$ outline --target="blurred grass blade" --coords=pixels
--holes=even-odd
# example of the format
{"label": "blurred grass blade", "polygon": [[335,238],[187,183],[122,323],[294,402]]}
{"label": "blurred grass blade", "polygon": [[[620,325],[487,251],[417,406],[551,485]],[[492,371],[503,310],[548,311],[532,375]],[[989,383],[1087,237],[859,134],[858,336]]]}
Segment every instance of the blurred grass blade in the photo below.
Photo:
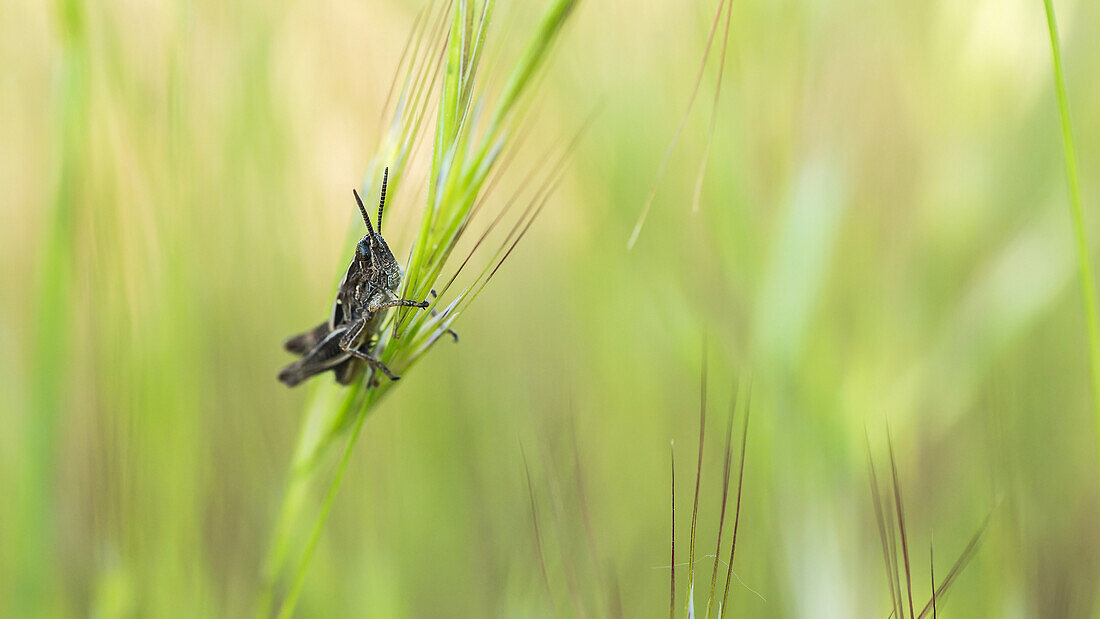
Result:
{"label": "blurred grass blade", "polygon": [[503,127],[506,119],[523,92],[528,88],[535,74],[545,62],[550,47],[563,27],[565,22],[577,4],[577,0],[555,0],[544,14],[534,35],[528,44],[505,86],[496,106],[496,110],[490,122],[487,143],[491,141]]}
{"label": "blurred grass blade", "polygon": [[931,597],[932,615],[933,619],[936,619],[936,602],[935,581],[934,558],[934,535],[930,532],[930,543],[929,547],[930,551],[929,555],[930,559],[930,577]]}
{"label": "blurred grass blade", "polygon": [[894,585],[896,581],[894,571],[896,564],[891,558],[890,544],[887,537],[890,533],[888,532],[881,494],[873,460],[869,438],[867,436],[867,449],[870,481],[873,504],[875,509],[876,523],[879,530],[880,540],[882,547],[888,585],[890,590],[892,615],[901,617],[900,601],[895,591]]}
{"label": "blurred grass blade", "polygon": [[893,485],[893,492],[903,557],[909,608],[909,618],[914,616],[912,596],[912,583],[906,531],[905,527],[904,512],[900,486],[892,443],[887,428],[889,452]]}
{"label": "blurred grass blade", "polygon": [[[727,567],[726,582],[719,608],[723,609],[727,608],[728,599],[731,577],[735,576],[733,569],[739,523],[746,457],[747,435],[752,399],[751,375],[744,406],[744,413],[740,454],[739,471],[735,504],[735,516],[732,534],[731,550]],[[753,591],[759,598],[759,594]]]}
{"label": "blurred grass blade", "polygon": [[616,605],[609,589],[606,584],[600,564],[601,554],[599,550],[589,511],[588,496],[585,489],[584,471],[577,441],[575,418],[571,411],[569,422],[570,445],[573,457],[575,490],[589,554],[592,564],[597,590],[604,593],[604,599],[607,615],[611,616]]}
{"label": "blurred grass blade", "polygon": [[56,137],[59,156],[41,247],[36,259],[33,289],[33,325],[28,376],[31,414],[27,419],[22,446],[22,470],[14,513],[19,534],[5,552],[11,554],[18,568],[12,575],[14,588],[9,612],[14,616],[44,616],[58,611],[51,575],[56,569],[55,522],[54,487],[57,482],[57,449],[70,381],[74,302],[73,298],[76,228],[82,178],[81,158],[86,157],[89,125],[89,54],[82,3],[62,2],[56,11],[61,44],[53,111],[58,127]]}
{"label": "blurred grass blade", "polygon": [[[415,66],[416,51],[413,51],[411,59],[409,54],[413,49],[414,42],[419,45],[421,35],[423,31],[421,26],[427,23],[427,18],[431,12],[431,2],[429,5],[419,10],[410,29],[409,34],[393,75],[387,94],[382,106],[382,110],[379,120],[379,132],[381,133],[398,82],[407,58],[410,62],[410,67]],[[412,69],[405,72],[409,78],[412,74]]]}
{"label": "blurred grass blade", "polygon": [[703,156],[697,174],[692,203],[692,211],[698,213],[703,185],[708,166],[713,140],[716,128],[725,67],[733,4],[732,0],[726,5],[726,18],[720,55],[716,86],[713,99],[711,117]]}
{"label": "blurred grass blade", "polygon": [[288,619],[292,616],[303,587],[306,573],[306,568],[319,541],[323,526],[332,508],[337,490],[347,467],[354,445],[366,416],[362,413],[357,418],[353,429],[332,480],[325,494],[322,505],[315,524],[310,533],[288,594],[280,608],[278,615],[279,619]]}
{"label": "blurred grass blade", "polygon": [[706,421],[707,368],[706,339],[704,335],[701,370],[700,399],[699,439],[694,498],[689,541],[689,561],[688,565],[689,589],[690,593],[686,612],[690,617],[693,613],[694,565],[694,558],[696,535],[696,526],[699,502]]}
{"label": "blurred grass blade", "polygon": [[895,616],[901,618],[905,616],[904,605],[904,597],[902,592],[901,577],[901,568],[899,567],[897,533],[894,516],[896,511],[892,502],[887,501],[887,536],[890,561],[893,568],[892,570],[894,578],[893,584],[894,594],[898,602],[897,614]]}
{"label": "blurred grass blade", "polygon": [[670,442],[671,486],[670,499],[671,497],[671,522],[670,526],[671,536],[670,584],[670,619],[675,618],[675,569],[676,565],[675,544],[675,471],[674,442]]}
{"label": "blurred grass blade", "polygon": [[705,616],[710,619],[713,604],[721,552],[721,545],[728,494],[732,455],[732,436],[733,422],[737,408],[737,386],[735,385],[730,412],[728,417],[724,451],[722,500],[720,504],[719,521],[710,588],[708,596]]}
{"label": "blurred grass blade", "polygon": [[553,606],[554,602],[545,561],[540,532],[536,499],[531,478],[530,469],[526,453],[521,444],[521,453],[523,461],[530,505],[530,509],[535,548],[543,584],[546,592],[548,602]]}
{"label": "blurred grass blade", "polygon": [[626,247],[628,251],[634,247],[645,223],[656,195],[659,184],[664,174],[672,153],[681,135],[698,94],[715,35],[726,0],[720,0],[714,16],[704,49],[704,52],[688,102],[680,121],[664,153],[656,171],[652,185],[644,203],[642,209],[629,238]]}
{"label": "blurred grass blade", "polygon": [[935,600],[943,597],[962,571],[974,556],[996,508],[994,507],[986,516],[979,528],[974,534],[942,582],[935,590],[932,598],[925,606],[916,619],[923,619],[928,614],[933,611]]}
{"label": "blurred grass blade", "polygon": [[1077,161],[1061,58],[1059,37],[1053,4],[1053,0],[1044,0],[1052,57],[1053,73],[1061,123],[1070,207],[1078,258],[1080,283],[1087,332],[1094,424],[1097,452],[1100,456],[1100,318],[1097,311],[1096,295],[1079,182]]}

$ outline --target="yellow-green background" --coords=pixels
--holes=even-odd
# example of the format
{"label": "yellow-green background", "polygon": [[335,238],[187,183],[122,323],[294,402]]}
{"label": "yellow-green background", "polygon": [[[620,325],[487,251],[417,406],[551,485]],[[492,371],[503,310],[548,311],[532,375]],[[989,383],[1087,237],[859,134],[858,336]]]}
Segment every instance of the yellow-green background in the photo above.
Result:
{"label": "yellow-green background", "polygon": [[[1098,612],[1100,477],[1059,129],[1043,8],[1039,0],[735,1],[720,111],[698,212],[691,207],[718,68],[712,63],[636,248],[624,246],[687,101],[716,2],[585,0],[573,16],[537,95],[535,128],[510,175],[516,180],[596,113],[561,188],[513,257],[458,325],[460,345],[440,344],[368,419],[305,583],[300,616],[612,616],[659,616],[668,609],[669,440],[677,447],[677,560],[685,562],[694,467],[702,339],[707,333],[710,413],[698,528],[704,554],[712,554],[721,490],[721,443],[735,375],[753,374],[754,394],[736,571],[767,603],[734,581],[730,616],[885,617],[890,605],[868,484],[867,434],[883,477],[888,419],[904,494],[918,603],[928,599],[928,547],[934,535],[937,574],[944,574],[988,512],[996,506],[983,548],[939,605],[944,617],[1086,617]],[[229,617],[249,615],[309,387],[289,390],[276,382],[283,337],[320,321],[345,259],[340,245],[355,217],[349,195],[375,151],[382,105],[419,2],[2,1],[0,16],[0,610],[2,616]],[[1100,219],[1100,3],[1057,1],[1090,239]],[[500,2],[482,78],[495,89],[536,21],[539,3]],[[405,257],[422,202],[406,200],[387,215],[392,247]],[[528,460],[548,583],[543,581],[536,547],[523,454]],[[686,566],[678,567],[678,605],[686,594]]]}

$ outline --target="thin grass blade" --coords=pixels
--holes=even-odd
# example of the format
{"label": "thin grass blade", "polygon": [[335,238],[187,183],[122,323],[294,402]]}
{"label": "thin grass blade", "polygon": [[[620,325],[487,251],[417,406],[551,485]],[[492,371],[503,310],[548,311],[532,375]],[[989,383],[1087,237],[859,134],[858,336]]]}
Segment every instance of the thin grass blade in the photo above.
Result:
{"label": "thin grass blade", "polygon": [[676,565],[675,542],[675,471],[674,442],[670,441],[671,486],[671,522],[670,526],[671,536],[670,583],[670,619],[674,619],[675,615],[675,569]]}
{"label": "thin grass blade", "polygon": [[708,58],[711,51],[714,38],[726,0],[720,0],[713,20],[697,75],[685,110],[669,144],[664,153],[656,171],[652,185],[626,245],[628,251],[634,247],[647,219],[660,182],[664,174],[672,153],[681,135],[698,94]]}
{"label": "thin grass blade", "polygon": [[892,440],[888,437],[888,441],[892,476],[893,480],[893,491],[904,563],[910,617],[914,617],[912,594],[912,584],[907,537],[905,528],[904,513],[900,486],[894,454]]}
{"label": "thin grass blade", "polygon": [[993,510],[991,510],[970,540],[944,579],[935,590],[933,598],[927,603],[917,617],[917,619],[922,619],[931,612],[936,598],[942,599],[948,590],[975,555],[993,514]]}
{"label": "thin grass blade", "polygon": [[930,533],[930,585],[932,590],[931,595],[932,615],[933,619],[936,619],[936,598],[935,583],[934,556],[934,535]]}
{"label": "thin grass blade", "polygon": [[710,121],[704,152],[697,174],[692,204],[692,211],[698,213],[703,185],[707,169],[717,122],[723,79],[731,21],[733,2],[730,0],[726,8],[726,19],[719,61],[719,65]]}
{"label": "thin grass blade", "polygon": [[739,523],[746,458],[747,433],[751,408],[752,386],[750,381],[746,395],[745,412],[743,420],[742,436],[737,493],[735,505],[735,514],[730,555],[727,567],[726,582],[720,608],[727,608],[728,597],[731,579],[734,575],[733,568]]}
{"label": "thin grass blade", "polygon": [[[696,532],[696,527],[700,493],[702,465],[706,424],[707,363],[706,339],[704,335],[704,342],[701,367],[699,441],[697,464],[697,472],[695,484],[694,500],[689,539],[689,587],[693,592],[694,586],[694,559]],[[693,599],[689,598],[686,614],[692,614]]]}
{"label": "thin grass blade", "polygon": [[710,589],[707,600],[706,615],[707,619],[710,617],[717,579],[726,506],[728,497],[729,483],[729,478],[731,470],[732,450],[732,432],[737,402],[737,388],[735,385],[730,413],[728,417],[724,451],[725,455],[723,469],[723,486],[718,529]]}
{"label": "thin grass blade", "polygon": [[867,448],[870,482],[877,524],[879,531],[888,583],[891,595],[892,608],[891,616],[900,616],[899,611],[900,600],[896,594],[894,586],[896,581],[894,570],[895,562],[891,560],[891,549],[888,540],[888,531],[879,484],[872,456],[869,438],[867,436]]}
{"label": "thin grass blade", "polygon": [[1095,287],[1077,170],[1077,160],[1071,123],[1067,93],[1063,73],[1058,29],[1052,0],[1044,0],[1045,9],[1052,54],[1053,71],[1060,116],[1071,214],[1079,267],[1079,278],[1086,324],[1093,408],[1094,428],[1098,455],[1100,455],[1100,318],[1098,314]]}

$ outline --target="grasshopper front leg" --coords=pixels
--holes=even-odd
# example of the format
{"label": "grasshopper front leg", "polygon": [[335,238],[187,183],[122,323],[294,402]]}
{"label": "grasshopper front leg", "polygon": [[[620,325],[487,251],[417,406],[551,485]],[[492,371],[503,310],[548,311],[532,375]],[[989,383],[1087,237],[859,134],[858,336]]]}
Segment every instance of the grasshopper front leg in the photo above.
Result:
{"label": "grasshopper front leg", "polygon": [[[368,311],[373,313],[387,308],[403,306],[404,307],[415,307],[421,309],[425,309],[430,305],[428,301],[419,302],[402,299],[392,299],[387,301],[373,302],[368,306]],[[458,341],[458,334],[449,328],[445,332],[450,335],[457,344]],[[436,298],[437,294],[434,289],[430,291],[432,299]],[[439,314],[433,309],[429,314],[434,317]]]}
{"label": "grasshopper front leg", "polygon": [[405,299],[395,299],[378,302],[373,302],[366,308],[369,312],[374,313],[384,309],[395,307],[413,307],[423,309],[428,307],[429,303],[426,301],[419,302]]}

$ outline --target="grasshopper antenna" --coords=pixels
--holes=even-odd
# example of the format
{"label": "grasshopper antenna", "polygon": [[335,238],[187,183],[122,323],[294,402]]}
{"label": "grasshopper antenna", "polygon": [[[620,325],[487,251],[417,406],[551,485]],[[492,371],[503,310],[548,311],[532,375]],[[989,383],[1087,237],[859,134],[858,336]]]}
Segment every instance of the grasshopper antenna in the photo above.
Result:
{"label": "grasshopper antenna", "polygon": [[378,224],[378,233],[381,234],[381,229],[383,210],[385,202],[388,177],[388,165],[385,169],[381,190],[380,201],[379,203],[377,220]]}
{"label": "grasshopper antenna", "polygon": [[357,202],[359,209],[361,212],[364,221],[367,227],[371,234],[372,242],[373,243],[374,230],[372,225],[366,212],[365,208],[361,199],[359,195],[355,189],[353,189],[353,193]]}

